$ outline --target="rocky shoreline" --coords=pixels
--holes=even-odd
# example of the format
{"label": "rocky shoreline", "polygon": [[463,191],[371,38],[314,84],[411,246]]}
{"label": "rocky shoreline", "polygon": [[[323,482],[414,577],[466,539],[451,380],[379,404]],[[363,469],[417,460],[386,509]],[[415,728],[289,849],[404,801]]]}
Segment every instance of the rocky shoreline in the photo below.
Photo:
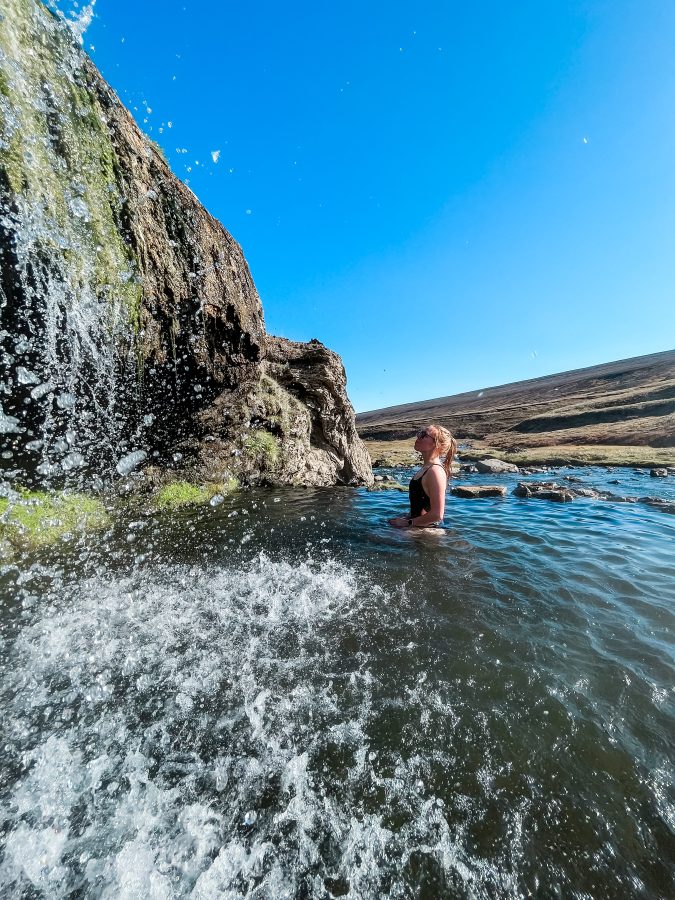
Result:
{"label": "rocky shoreline", "polygon": [[[519,467],[494,458],[472,462],[459,462],[454,465],[453,477],[448,487],[450,495],[461,499],[505,498],[510,493],[514,498],[546,500],[557,503],[568,503],[577,499],[608,501],[631,504],[637,503],[653,507],[665,512],[675,514],[675,500],[651,495],[625,495],[612,491],[587,485],[583,478],[573,474],[560,474],[561,467]],[[398,478],[396,472],[405,466],[376,466],[375,484],[370,490],[383,490],[406,491],[406,487]],[[509,485],[494,483],[475,483],[473,476],[486,474],[497,476],[537,476],[544,475],[557,476],[557,480],[540,479],[520,480],[509,491]],[[675,478],[675,466],[661,469],[632,469],[631,473],[645,477],[662,479]],[[606,473],[621,472],[620,467],[605,468]],[[616,486],[621,483],[621,478],[613,478],[609,483]]]}

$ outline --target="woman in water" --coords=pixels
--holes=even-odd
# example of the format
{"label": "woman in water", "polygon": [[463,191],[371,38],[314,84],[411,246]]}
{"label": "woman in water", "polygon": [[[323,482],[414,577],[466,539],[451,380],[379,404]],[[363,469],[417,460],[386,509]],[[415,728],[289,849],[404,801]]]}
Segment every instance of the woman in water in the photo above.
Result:
{"label": "woman in water", "polygon": [[[417,432],[414,449],[422,455],[424,464],[412,478],[409,485],[410,515],[396,517],[388,521],[391,526],[402,528],[415,527],[420,528],[437,526],[444,519],[445,495],[453,458],[457,448],[456,442],[448,430],[439,425],[430,425]],[[442,463],[441,456],[446,457]]]}

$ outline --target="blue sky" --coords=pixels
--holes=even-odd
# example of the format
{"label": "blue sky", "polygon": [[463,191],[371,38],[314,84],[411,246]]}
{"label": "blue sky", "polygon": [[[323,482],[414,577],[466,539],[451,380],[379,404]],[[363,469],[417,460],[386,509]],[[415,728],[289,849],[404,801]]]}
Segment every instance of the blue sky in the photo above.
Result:
{"label": "blue sky", "polygon": [[[269,332],[302,341],[317,337],[342,355],[351,398],[358,411],[420,400],[675,347],[675,3],[665,0],[499,0],[407,2],[221,2],[98,0],[83,44],[144,130],[162,145],[173,169],[242,245],[263,302]],[[62,0],[61,9],[72,12],[73,0]]]}

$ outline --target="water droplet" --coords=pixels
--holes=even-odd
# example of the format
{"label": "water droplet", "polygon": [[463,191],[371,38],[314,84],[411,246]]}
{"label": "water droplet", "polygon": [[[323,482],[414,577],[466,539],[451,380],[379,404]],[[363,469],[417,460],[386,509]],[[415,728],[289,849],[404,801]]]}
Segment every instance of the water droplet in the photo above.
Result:
{"label": "water droplet", "polygon": [[89,221],[89,210],[87,205],[81,198],[77,197],[69,200],[69,207],[71,214],[77,218],[80,218],[86,221]]}
{"label": "water droplet", "polygon": [[147,455],[146,451],[141,450],[137,450],[126,455],[119,460],[116,466],[116,470],[120,475],[124,475],[128,474],[132,471],[146,459]]}
{"label": "water droplet", "polygon": [[56,399],[57,405],[60,409],[71,409],[75,407],[76,403],[76,397],[71,393],[66,392],[59,395]]}
{"label": "water droplet", "polygon": [[78,468],[84,464],[85,460],[81,453],[73,451],[64,458],[61,464],[64,471],[71,471],[74,469]]}
{"label": "water droplet", "polygon": [[212,507],[216,507],[224,502],[224,498],[221,494],[216,494],[211,498],[209,502]]}
{"label": "water droplet", "polygon": [[39,377],[34,373],[24,367],[20,366],[17,369],[17,379],[18,383],[23,385],[38,384],[39,382]]}
{"label": "water droplet", "polygon": [[15,417],[4,414],[1,406],[0,409],[0,434],[18,433],[20,430],[18,426],[19,420]]}

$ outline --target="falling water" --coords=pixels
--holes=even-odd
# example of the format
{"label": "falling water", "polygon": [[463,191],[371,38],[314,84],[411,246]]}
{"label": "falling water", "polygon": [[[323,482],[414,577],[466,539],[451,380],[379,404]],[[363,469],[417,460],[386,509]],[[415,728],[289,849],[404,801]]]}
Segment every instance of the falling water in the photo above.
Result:
{"label": "falling water", "polygon": [[[3,373],[0,424],[4,437],[3,467],[10,476],[22,477],[27,470],[44,480],[86,468],[104,471],[118,455],[125,423],[124,402],[130,398],[120,385],[134,369],[134,318],[139,288],[130,255],[120,237],[119,224],[125,201],[115,177],[108,138],[99,106],[85,88],[82,50],[60,23],[32,4],[13,0],[10,21],[0,21],[0,149],[3,164],[0,185],[0,245],[4,275],[0,284],[0,350]],[[40,13],[39,24],[30,18]]]}

